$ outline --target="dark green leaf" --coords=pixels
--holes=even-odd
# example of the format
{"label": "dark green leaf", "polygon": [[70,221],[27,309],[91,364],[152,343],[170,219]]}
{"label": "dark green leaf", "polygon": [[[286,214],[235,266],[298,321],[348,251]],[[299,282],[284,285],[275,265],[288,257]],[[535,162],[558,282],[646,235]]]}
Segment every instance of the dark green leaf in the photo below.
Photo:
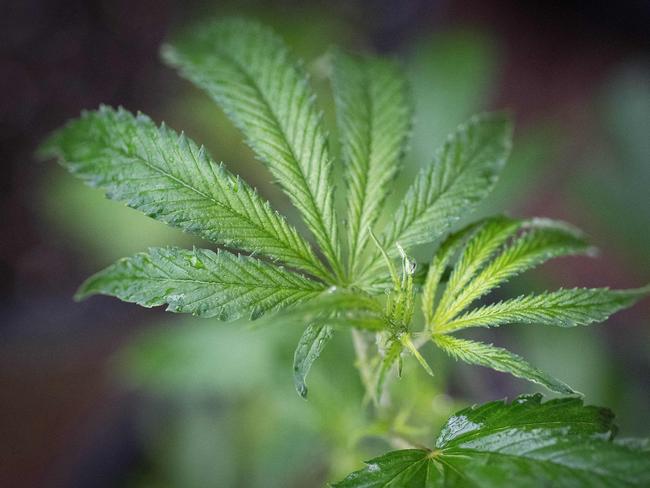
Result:
{"label": "dark green leaf", "polygon": [[609,410],[583,405],[581,400],[573,398],[556,399],[542,404],[540,395],[520,397],[510,404],[500,401],[464,409],[451,417],[442,429],[433,449],[411,449],[392,452],[366,462],[367,467],[350,475],[342,482],[332,485],[337,488],[407,487],[412,488],[462,487],[499,488],[506,486],[545,486],[562,488],[621,487],[642,487],[650,484],[650,454],[635,443],[618,443],[613,441],[616,429],[612,423],[613,415]]}

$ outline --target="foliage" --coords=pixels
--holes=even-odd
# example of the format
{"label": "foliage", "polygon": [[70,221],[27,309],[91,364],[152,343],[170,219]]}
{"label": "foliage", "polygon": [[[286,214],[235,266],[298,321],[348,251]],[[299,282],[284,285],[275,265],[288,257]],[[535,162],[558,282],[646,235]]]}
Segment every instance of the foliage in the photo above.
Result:
{"label": "foliage", "polygon": [[611,487],[628,486],[644,486],[650,483],[650,453],[642,447],[635,446],[635,441],[615,439],[616,429],[612,422],[614,416],[608,409],[586,406],[579,399],[567,398],[541,402],[541,395],[519,397],[510,403],[498,401],[464,409],[452,416],[443,427],[433,447],[394,451],[366,462],[366,468],[351,474],[344,480],[332,486],[339,488],[369,487],[439,487],[555,486],[560,487],[593,486]]}
{"label": "foliage", "polygon": [[[418,350],[429,342],[457,359],[521,377],[564,395],[576,391],[503,348],[451,335],[464,329],[521,323],[570,327],[600,322],[650,293],[650,286],[627,290],[574,288],[521,296],[490,304],[471,306],[513,277],[555,257],[595,254],[582,233],[566,223],[537,218],[525,220],[496,215],[458,228],[492,191],[511,150],[512,127],[506,114],[492,113],[475,116],[452,132],[413,181],[394,212],[384,206],[400,167],[411,129],[412,109],[406,81],[397,65],[374,57],[332,53],[331,74],[347,197],[347,226],[340,232],[332,176],[335,159],[305,70],[275,33],[252,21],[233,19],[202,25],[162,49],[165,61],[206,92],[242,132],[247,143],[299,211],[311,237],[303,236],[255,190],[211,157],[203,147],[162,124],[158,126],[146,116],[104,106],[73,121],[53,134],[40,149],[44,157],[56,156],[75,176],[149,216],[214,243],[219,250],[156,248],[119,261],[85,281],[76,298],[102,293],[148,307],[167,304],[167,310],[226,320],[276,313],[270,320],[306,326],[294,356],[294,382],[299,395],[306,397],[308,372],[337,329],[353,329],[360,373],[369,398],[379,405],[395,368],[401,376],[403,357],[411,354],[430,375],[435,374]],[[492,480],[537,478],[580,483],[626,480],[627,463],[646,474],[640,453],[612,442],[612,424],[588,426],[594,411],[573,398],[542,404],[537,397],[520,399],[510,405],[494,403],[453,416],[434,450],[398,451],[373,461],[366,470],[352,475],[339,486],[433,486],[437,483],[460,483],[458,476],[489,486]],[[428,266],[418,266],[409,253],[421,245],[433,243],[438,246]],[[528,447],[513,458],[506,457],[517,435]],[[519,413],[542,426],[516,425]],[[604,472],[596,469],[603,459],[610,459]],[[489,438],[495,428],[511,433]],[[547,472],[546,458],[558,460]],[[373,343],[358,331],[374,333]],[[418,294],[423,321],[416,315]],[[468,428],[476,442],[465,442]],[[584,460],[594,450],[600,457]],[[574,469],[579,462],[587,473]]]}

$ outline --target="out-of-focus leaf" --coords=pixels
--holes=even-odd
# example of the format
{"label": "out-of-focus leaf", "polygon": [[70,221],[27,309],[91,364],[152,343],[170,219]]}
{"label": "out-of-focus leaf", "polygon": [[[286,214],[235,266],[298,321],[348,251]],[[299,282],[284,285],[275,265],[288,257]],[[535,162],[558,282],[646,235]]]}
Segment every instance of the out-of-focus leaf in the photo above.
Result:
{"label": "out-of-focus leaf", "polygon": [[[172,245],[187,245],[204,242],[167,225],[152,219],[117,202],[106,199],[102,191],[88,187],[71,178],[57,165],[48,173],[40,190],[41,196],[39,200],[38,217],[53,239],[60,240],[62,244],[75,247],[84,259],[100,263],[111,262],[125,255],[129,255],[152,246],[158,245],[162,242]],[[106,229],[112,229],[107,234]]]}
{"label": "out-of-focus leaf", "polygon": [[606,239],[612,235],[616,236],[611,245],[620,248],[623,257],[628,252],[631,265],[641,262],[650,264],[650,255],[647,251],[650,241],[648,226],[650,219],[650,207],[647,194],[650,187],[650,140],[647,135],[650,124],[650,64],[646,63],[624,64],[607,80],[597,107],[600,113],[602,127],[598,134],[604,134],[584,157],[576,175],[569,179],[569,189],[574,205],[585,208],[596,225],[601,228],[602,238]]}
{"label": "out-of-focus leaf", "polygon": [[218,394],[235,395],[252,391],[262,385],[271,383],[282,376],[283,368],[273,356],[283,330],[278,328],[248,329],[238,323],[220,324],[177,317],[172,324],[164,323],[140,333],[118,353],[114,360],[117,378],[127,386],[153,393],[171,396],[193,397]]}
{"label": "out-of-focus leaf", "polygon": [[416,104],[416,121],[412,143],[413,159],[420,162],[425,161],[430,157],[431,148],[442,143],[446,134],[473,113],[487,108],[486,103],[497,79],[498,55],[494,40],[479,32],[466,30],[453,30],[415,43],[412,47],[409,62],[409,75]]}

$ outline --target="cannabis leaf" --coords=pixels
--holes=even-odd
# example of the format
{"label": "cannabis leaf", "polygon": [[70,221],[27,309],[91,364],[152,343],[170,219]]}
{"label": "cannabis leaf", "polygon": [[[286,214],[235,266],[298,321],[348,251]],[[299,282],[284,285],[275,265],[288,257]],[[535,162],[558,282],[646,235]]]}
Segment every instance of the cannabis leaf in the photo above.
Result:
{"label": "cannabis leaf", "polygon": [[332,78],[338,125],[346,173],[345,178],[348,185],[348,255],[350,272],[354,276],[361,263],[364,249],[369,237],[368,233],[378,218],[389,190],[389,185],[400,169],[400,161],[408,138],[412,116],[411,106],[408,97],[406,81],[394,64],[375,58],[351,56],[338,51],[335,56]]}
{"label": "cannabis leaf", "polygon": [[579,399],[566,398],[542,402],[542,395],[520,396],[511,403],[497,401],[464,409],[452,416],[443,427],[432,449],[409,449],[391,452],[366,462],[366,468],[355,472],[333,486],[337,488],[406,487],[412,488],[449,487],[467,487],[486,488],[508,486],[600,487],[647,486],[650,482],[650,455],[634,442],[616,441],[612,412],[606,409],[583,405]]}
{"label": "cannabis leaf", "polygon": [[[467,245],[461,260],[455,268],[433,318],[434,323],[442,324],[454,317],[472,302],[484,295],[505,281],[554,257],[593,253],[592,249],[577,230],[563,223],[544,220],[534,220],[530,222],[511,222],[498,219],[487,223]],[[478,273],[479,268],[488,261],[499,246],[518,229],[522,227],[527,231],[505,247]]]}
{"label": "cannabis leaf", "polygon": [[[612,314],[631,305],[650,293],[650,286],[633,290],[583,289],[561,290],[530,295],[483,306],[462,313],[470,304],[510,278],[552,258],[569,255],[594,253],[578,230],[562,222],[543,219],[519,220],[501,217],[495,217],[471,225],[446,239],[435,254],[425,282],[422,305],[426,328],[431,331],[433,343],[453,357],[468,363],[487,367],[538,383],[555,392],[566,394],[575,393],[569,386],[532,366],[516,354],[489,344],[452,337],[447,334],[471,327],[492,327],[512,323],[531,323],[566,327],[591,324],[605,320]],[[442,271],[464,242],[464,246],[451,272],[447,283],[438,300],[436,294]]]}
{"label": "cannabis leaf", "polygon": [[552,391],[563,394],[572,394],[576,393],[571,387],[529,364],[521,357],[502,348],[479,342],[462,339],[447,335],[438,334],[433,336],[434,343],[449,355],[467,363],[487,367],[497,371],[509,373],[514,376],[528,380],[544,386]]}
{"label": "cannabis leaf", "polygon": [[[458,220],[462,217],[491,191],[510,152],[512,128],[508,120],[503,114],[485,114],[472,118],[467,124],[463,124],[450,135],[442,147],[436,151],[433,163],[422,170],[409,189],[391,222],[381,236],[381,244],[394,256],[397,243],[406,248],[438,240]],[[382,264],[377,253],[363,274],[366,278],[373,275]]]}
{"label": "cannabis leaf", "polygon": [[606,288],[589,289],[585,288],[562,289],[555,292],[548,292],[523,296],[474,309],[447,323],[438,329],[438,332],[450,332],[469,327],[492,327],[513,323],[530,323],[542,325],[556,325],[562,327],[570,327],[604,321],[612,314],[631,305],[644,296],[650,294],[650,286],[637,289],[625,290],[610,290]]}
{"label": "cannabis leaf", "polygon": [[[54,133],[41,148],[41,155],[58,158],[65,167],[90,185],[103,189],[107,196],[215,244],[220,250],[156,248],[119,261],[84,282],[77,298],[102,293],[149,307],[167,304],[168,310],[227,320],[249,314],[252,318],[282,310],[274,319],[306,328],[294,356],[294,380],[299,394],[307,395],[306,376],[334,332],[342,328],[363,329],[375,335],[372,343],[358,333],[354,343],[367,352],[367,368],[362,373],[369,395],[377,399],[396,364],[401,369],[403,355],[411,354],[429,374],[434,374],[418,349],[429,340],[454,358],[510,373],[563,393],[573,393],[570,387],[531,366],[520,357],[501,348],[448,335],[464,329],[522,323],[568,327],[599,322],[650,293],[650,286],[633,290],[575,289],[527,295],[469,308],[512,277],[555,257],[594,253],[582,233],[567,224],[543,219],[488,218],[459,229],[454,228],[492,189],[510,153],[512,126],[504,114],[482,114],[459,126],[433,154],[433,161],[415,178],[395,212],[383,208],[409,138],[412,114],[406,81],[395,64],[365,55],[334,54],[331,73],[348,207],[345,239],[339,237],[332,178],[333,162],[325,128],[305,71],[277,34],[254,22],[238,18],[203,24],[163,48],[162,57],[216,101],[244,135],[246,141],[296,206],[319,247],[315,248],[278,214],[256,191],[216,161],[202,147],[163,124],[159,126],[146,116],[103,106],[76,119]],[[417,265],[409,254],[416,245],[434,242],[439,245],[429,265]],[[424,329],[414,331],[416,295],[420,292]],[[377,230],[383,213],[391,215],[385,228]]]}
{"label": "cannabis leaf", "polygon": [[261,160],[266,164],[304,218],[338,277],[343,275],[334,203],[334,188],[331,181],[331,160],[326,137],[321,121],[322,115],[315,105],[315,99],[303,69],[294,59],[282,40],[271,30],[255,22],[241,19],[230,19],[194,28],[188,35],[162,48],[163,58],[171,65],[179,68],[181,74],[206,91],[223,109],[244,134],[247,142]]}
{"label": "cannabis leaf", "polygon": [[86,112],[50,137],[40,151],[45,155],[58,156],[65,167],[92,186],[104,189],[110,198],[122,201],[152,217],[215,242],[273,258],[318,277],[325,278],[328,272],[315,256],[308,243],[246,183],[213,160],[205,149],[164,125],[157,127],[150,118],[142,114],[135,116],[123,109],[114,110],[103,105],[97,112]]}
{"label": "cannabis leaf", "polygon": [[433,305],[436,299],[438,287],[441,281],[443,274],[465,240],[474,229],[475,225],[470,225],[447,238],[435,254],[427,272],[422,292],[422,312],[426,324],[432,324],[434,319],[433,314]]}
{"label": "cannabis leaf", "polygon": [[225,251],[213,252],[209,250],[196,249],[192,251],[176,248],[151,248],[148,253],[141,253],[121,260],[89,278],[81,287],[77,295],[78,300],[97,293],[115,296],[122,300],[148,307],[168,304],[167,310],[175,312],[185,312],[204,317],[218,317],[224,321],[238,318],[248,311],[253,319],[268,311],[277,310],[292,304],[316,297],[323,292],[323,285],[254,258],[245,256],[237,256]]}
{"label": "cannabis leaf", "polygon": [[[449,302],[457,295],[461,293],[467,284],[474,276],[477,271],[492,254],[510,237],[519,229],[522,223],[513,219],[501,218],[493,218],[480,224],[472,239],[466,245],[458,262],[454,268],[438,306],[438,310],[449,308]],[[442,255],[437,259],[441,260],[448,256],[448,252],[445,248],[456,245],[457,239],[452,237],[451,242],[442,247],[438,254]],[[432,317],[432,321],[439,320],[439,313]]]}

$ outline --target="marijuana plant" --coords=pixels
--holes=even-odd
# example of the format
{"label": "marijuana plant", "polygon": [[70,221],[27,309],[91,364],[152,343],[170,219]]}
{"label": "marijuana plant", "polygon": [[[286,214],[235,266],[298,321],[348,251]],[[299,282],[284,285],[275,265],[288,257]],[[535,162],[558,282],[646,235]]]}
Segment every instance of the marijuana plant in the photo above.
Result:
{"label": "marijuana plant", "polygon": [[[626,290],[576,288],[526,295],[494,303],[473,305],[512,277],[555,257],[594,253],[581,232],[566,223],[537,218],[524,220],[498,216],[459,226],[492,190],[510,152],[512,127],[505,114],[477,115],[454,131],[415,178],[396,210],[384,207],[408,144],[412,115],[407,83],[394,63],[370,57],[332,52],[331,74],[341,151],[338,158],[331,154],[322,117],[304,69],[273,31],[248,20],[233,19],[204,25],[162,49],[163,59],[214,99],[244,135],[247,143],[300,213],[311,236],[303,236],[254,189],[184,135],[143,115],[103,106],[74,120],[51,136],[41,148],[41,155],[57,157],[66,168],[89,184],[149,216],[215,243],[217,250],[160,247],[125,258],[89,278],[78,290],[77,299],[101,293],[149,307],[167,304],[167,310],[230,321],[248,314],[252,320],[275,312],[274,319],[307,327],[294,354],[294,378],[298,393],[307,396],[306,375],[335,331],[352,329],[361,375],[370,399],[379,404],[394,368],[400,373],[403,356],[412,355],[429,374],[434,374],[418,349],[429,341],[455,359],[509,373],[569,396],[576,391],[507,350],[454,335],[464,329],[523,323],[569,327],[598,323],[650,293],[650,287]],[[615,442],[611,413],[570,398],[541,403],[539,396],[521,397],[510,404],[495,402],[461,411],[450,419],[433,447],[392,452],[373,461],[335,486],[489,486],[540,481],[557,486],[617,486],[650,480],[650,460],[640,444]],[[346,226],[337,218],[332,171],[335,160],[340,160],[347,189]],[[417,265],[408,252],[428,242],[438,245],[429,265]]]}

